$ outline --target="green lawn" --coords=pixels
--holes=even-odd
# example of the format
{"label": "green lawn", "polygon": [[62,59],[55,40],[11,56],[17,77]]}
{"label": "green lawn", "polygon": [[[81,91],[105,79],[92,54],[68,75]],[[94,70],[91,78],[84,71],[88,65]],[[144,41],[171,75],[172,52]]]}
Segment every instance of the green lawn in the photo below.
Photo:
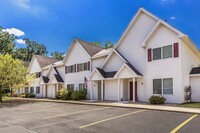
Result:
{"label": "green lawn", "polygon": [[200,103],[186,103],[184,104],[177,105],[180,107],[184,107],[195,108],[200,108]]}
{"label": "green lawn", "polygon": [[10,100],[10,98],[9,97],[5,97],[4,95],[3,100],[4,101]]}

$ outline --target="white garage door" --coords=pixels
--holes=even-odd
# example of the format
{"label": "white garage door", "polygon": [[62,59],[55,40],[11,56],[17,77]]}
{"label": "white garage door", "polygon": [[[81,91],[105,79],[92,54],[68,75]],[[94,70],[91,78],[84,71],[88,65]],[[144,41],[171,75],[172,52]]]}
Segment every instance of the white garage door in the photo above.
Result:
{"label": "white garage door", "polygon": [[192,96],[191,94],[192,98],[192,101],[195,102],[200,102],[200,77],[191,77],[191,82]]}

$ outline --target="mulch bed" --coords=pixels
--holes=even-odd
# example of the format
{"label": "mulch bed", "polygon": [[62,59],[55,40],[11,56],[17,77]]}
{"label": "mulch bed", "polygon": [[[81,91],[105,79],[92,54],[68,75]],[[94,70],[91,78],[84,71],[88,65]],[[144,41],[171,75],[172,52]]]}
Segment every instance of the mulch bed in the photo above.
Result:
{"label": "mulch bed", "polygon": [[20,100],[14,99],[12,100],[7,100],[2,102],[4,103],[0,103],[0,108],[7,107],[13,107],[20,106],[21,105],[30,103],[34,103],[34,101],[26,100]]}

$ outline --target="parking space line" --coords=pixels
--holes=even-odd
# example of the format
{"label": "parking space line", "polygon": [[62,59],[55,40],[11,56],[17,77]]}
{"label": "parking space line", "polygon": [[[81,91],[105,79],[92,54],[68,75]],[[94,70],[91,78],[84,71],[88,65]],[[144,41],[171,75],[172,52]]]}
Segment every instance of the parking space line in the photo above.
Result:
{"label": "parking space line", "polygon": [[54,125],[63,123],[67,123],[73,121],[84,119],[86,117],[81,117],[83,118],[79,118],[65,121],[58,122],[52,123],[47,124],[39,126],[28,128],[32,130],[33,129],[44,127]]}
{"label": "parking space line", "polygon": [[140,111],[136,111],[129,113],[117,116],[109,118],[95,122],[93,122],[93,123],[82,126],[78,127],[80,128],[84,128],[94,125],[104,122],[108,121],[119,118],[131,115],[142,112],[147,111],[145,110],[138,110]]}
{"label": "parking space line", "polygon": [[56,115],[48,117],[42,118],[45,119],[49,119],[63,116],[71,115],[81,113],[88,112],[101,110],[111,108],[113,107],[102,107],[104,108],[91,109],[80,111],[75,112],[71,113],[62,114],[60,115]]}
{"label": "parking space line", "polygon": [[11,127],[11,125],[4,122],[0,121],[1,124],[6,125],[9,127]]}
{"label": "parking space line", "polygon": [[186,120],[174,129],[169,133],[175,133],[180,129],[194,118],[199,115],[196,114],[192,116]]}

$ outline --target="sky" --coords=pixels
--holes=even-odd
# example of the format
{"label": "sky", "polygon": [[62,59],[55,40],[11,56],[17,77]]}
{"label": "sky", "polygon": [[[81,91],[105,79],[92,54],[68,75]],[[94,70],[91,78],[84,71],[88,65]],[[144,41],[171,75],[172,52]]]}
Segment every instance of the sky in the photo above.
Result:
{"label": "sky", "polygon": [[164,20],[189,36],[199,49],[200,47],[200,0],[0,0],[0,25],[8,32],[16,35],[18,39],[16,39],[17,47],[24,47],[25,45],[22,39],[24,38],[28,38],[46,46],[49,53],[55,51],[66,52],[72,41],[75,37],[92,42],[101,42],[110,41],[114,43],[118,41],[130,22],[141,6],[155,15]]}

